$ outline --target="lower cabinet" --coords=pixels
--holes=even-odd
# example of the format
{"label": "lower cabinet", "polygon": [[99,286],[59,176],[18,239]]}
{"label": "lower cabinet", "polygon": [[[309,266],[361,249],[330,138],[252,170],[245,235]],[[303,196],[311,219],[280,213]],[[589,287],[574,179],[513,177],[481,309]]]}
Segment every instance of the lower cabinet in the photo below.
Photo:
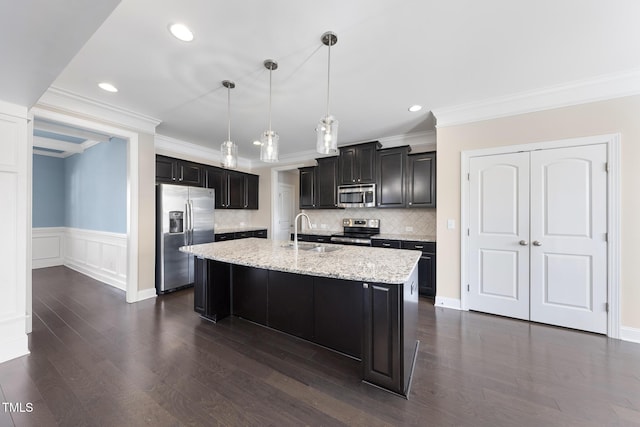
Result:
{"label": "lower cabinet", "polygon": [[314,289],[314,310],[315,314],[314,337],[315,342],[319,344],[362,360],[362,335],[363,315],[362,282],[316,277]]}
{"label": "lower cabinet", "polygon": [[266,325],[267,324],[268,270],[237,265],[233,264],[232,269],[233,309],[233,314],[255,322]]}
{"label": "lower cabinet", "polygon": [[202,316],[215,322],[230,315],[230,264],[202,259],[196,257],[194,261],[195,274],[194,279],[194,310]]}
{"label": "lower cabinet", "polygon": [[314,277],[275,271],[268,271],[267,326],[307,340],[313,340],[314,318],[313,302],[314,298]]}

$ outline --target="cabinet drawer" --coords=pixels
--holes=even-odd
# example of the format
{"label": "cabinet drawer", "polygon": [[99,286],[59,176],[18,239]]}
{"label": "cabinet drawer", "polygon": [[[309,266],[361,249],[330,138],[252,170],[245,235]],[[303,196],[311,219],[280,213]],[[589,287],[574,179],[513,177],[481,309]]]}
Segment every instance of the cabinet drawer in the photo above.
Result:
{"label": "cabinet drawer", "polygon": [[436,242],[408,241],[402,241],[402,249],[416,250],[420,250],[423,252],[431,253],[435,253],[436,249]]}
{"label": "cabinet drawer", "polygon": [[372,239],[372,241],[371,245],[375,247],[396,248],[398,249],[401,248],[401,241],[397,240]]}
{"label": "cabinet drawer", "polygon": [[234,240],[235,238],[235,233],[229,232],[231,233],[221,233],[215,234],[214,239],[215,242],[222,241],[230,240]]}
{"label": "cabinet drawer", "polygon": [[234,234],[234,238],[237,239],[241,239],[246,238],[253,237],[253,232],[249,231],[246,231],[242,232],[235,232]]}
{"label": "cabinet drawer", "polygon": [[260,238],[267,238],[267,229],[263,229],[265,230],[257,230],[253,232],[253,237]]}
{"label": "cabinet drawer", "polygon": [[322,243],[331,243],[331,236],[326,236],[316,235],[318,236],[313,236],[312,242]]}

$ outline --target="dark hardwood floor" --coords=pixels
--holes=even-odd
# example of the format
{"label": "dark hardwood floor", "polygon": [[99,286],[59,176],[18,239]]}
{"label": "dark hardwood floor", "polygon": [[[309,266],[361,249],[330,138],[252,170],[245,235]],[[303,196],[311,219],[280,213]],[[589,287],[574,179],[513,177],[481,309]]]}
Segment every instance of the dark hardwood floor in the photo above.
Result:
{"label": "dark hardwood floor", "polygon": [[640,425],[640,346],[596,335],[475,313],[434,308],[429,300],[420,300],[419,338],[421,343],[409,401],[362,383],[358,362],[297,339],[233,317],[214,324],[200,319],[193,311],[193,291],[188,290],[134,304],[125,303],[124,293],[61,266],[33,271],[33,332],[30,336],[31,354],[0,365],[0,398],[5,402],[33,404],[33,412],[9,412],[0,407],[0,426],[94,426],[262,425],[463,426],[613,426]]}

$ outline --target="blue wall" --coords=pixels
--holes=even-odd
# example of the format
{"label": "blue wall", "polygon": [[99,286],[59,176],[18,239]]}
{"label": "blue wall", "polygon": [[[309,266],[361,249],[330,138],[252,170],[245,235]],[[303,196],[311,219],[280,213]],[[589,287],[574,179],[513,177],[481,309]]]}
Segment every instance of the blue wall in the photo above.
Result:
{"label": "blue wall", "polygon": [[81,154],[76,154],[65,159],[65,226],[75,228],[120,233],[126,233],[127,149],[127,144],[124,140],[113,138],[110,142],[98,144],[86,150]]}
{"label": "blue wall", "polygon": [[127,141],[114,138],[110,141],[98,144],[86,150],[81,154],[77,154],[64,159],[35,155],[33,157],[33,227],[50,227],[63,226],[90,230],[120,233],[126,233],[127,155]]}
{"label": "blue wall", "polygon": [[63,227],[65,224],[65,186],[64,159],[49,156],[33,155],[33,186],[32,223],[33,227]]}

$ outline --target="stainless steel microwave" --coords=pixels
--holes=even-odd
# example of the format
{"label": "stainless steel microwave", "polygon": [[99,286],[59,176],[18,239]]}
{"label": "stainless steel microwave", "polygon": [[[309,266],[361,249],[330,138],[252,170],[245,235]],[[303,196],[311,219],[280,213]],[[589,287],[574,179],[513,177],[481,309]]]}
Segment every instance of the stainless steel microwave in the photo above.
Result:
{"label": "stainless steel microwave", "polygon": [[338,186],[338,206],[343,208],[366,207],[376,207],[376,184],[364,184],[362,185],[346,185]]}

